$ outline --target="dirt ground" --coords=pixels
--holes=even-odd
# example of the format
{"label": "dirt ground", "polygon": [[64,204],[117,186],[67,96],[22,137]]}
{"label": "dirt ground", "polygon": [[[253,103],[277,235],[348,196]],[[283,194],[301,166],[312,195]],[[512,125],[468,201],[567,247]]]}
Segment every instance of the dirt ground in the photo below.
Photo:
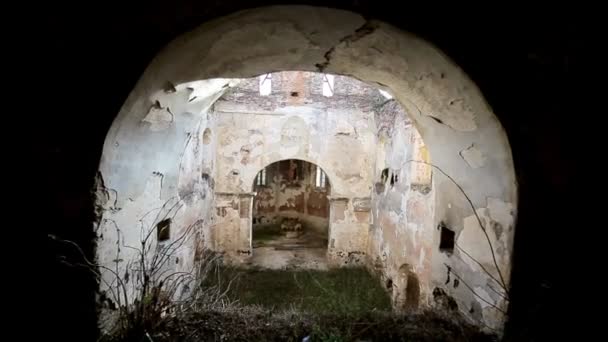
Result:
{"label": "dirt ground", "polygon": [[308,230],[296,237],[289,237],[280,231],[268,229],[262,233],[257,234],[254,227],[253,242],[253,255],[248,265],[252,266],[267,269],[279,270],[284,269],[299,269],[326,270],[328,269],[326,253],[327,251],[327,238],[320,233]]}

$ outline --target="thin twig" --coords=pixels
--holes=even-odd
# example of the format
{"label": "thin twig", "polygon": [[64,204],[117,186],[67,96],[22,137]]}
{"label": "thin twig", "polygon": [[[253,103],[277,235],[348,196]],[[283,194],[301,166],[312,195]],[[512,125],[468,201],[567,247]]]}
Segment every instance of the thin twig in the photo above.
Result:
{"label": "thin twig", "polygon": [[461,186],[450,176],[440,168],[433,164],[424,161],[414,160],[409,160],[405,163],[413,162],[420,163],[431,166],[436,169],[449,179],[453,183],[454,183],[463,195],[469,204],[480,227],[485,236],[489,246],[493,261],[493,262],[501,281],[501,284],[508,297],[509,295],[509,291],[501,271],[499,267],[491,241],[485,227],[482,222],[472,201]]}
{"label": "thin twig", "polygon": [[483,271],[488,274],[489,277],[501,286],[503,286],[502,285],[499,280],[498,280],[488,271],[485,268],[479,261],[474,258],[459,245],[456,243],[455,242],[455,246],[462,252],[472,260],[479,266],[480,266]]}
{"label": "thin twig", "polygon": [[455,277],[457,277],[459,280],[461,282],[477,297],[498,311],[505,315],[507,314],[506,312],[498,307],[493,303],[489,302],[489,301],[482,297],[460,276],[448,265],[444,263],[444,265],[450,269],[451,269],[451,273],[453,273]]}

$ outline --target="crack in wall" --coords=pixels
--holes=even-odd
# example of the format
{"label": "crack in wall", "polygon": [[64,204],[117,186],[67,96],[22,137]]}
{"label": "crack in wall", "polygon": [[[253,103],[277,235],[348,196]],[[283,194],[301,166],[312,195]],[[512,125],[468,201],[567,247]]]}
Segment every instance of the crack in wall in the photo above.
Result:
{"label": "crack in wall", "polygon": [[430,115],[427,116],[429,117],[435,121],[440,124],[444,124],[444,122],[440,119],[434,116]]}
{"label": "crack in wall", "polygon": [[328,67],[331,60],[332,56],[335,51],[336,47],[343,43],[352,43],[357,41],[374,32],[379,27],[379,23],[373,21],[367,20],[362,26],[356,29],[353,33],[346,36],[340,39],[337,44],[333,46],[324,54],[325,62],[316,64],[318,72],[324,72],[327,67]]}

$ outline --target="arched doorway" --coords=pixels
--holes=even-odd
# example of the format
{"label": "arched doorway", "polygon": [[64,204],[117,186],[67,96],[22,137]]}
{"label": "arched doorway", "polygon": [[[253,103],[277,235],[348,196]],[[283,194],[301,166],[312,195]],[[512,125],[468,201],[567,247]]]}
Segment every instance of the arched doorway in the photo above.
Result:
{"label": "arched doorway", "polygon": [[253,184],[252,237],[252,257],[251,264],[270,268],[326,268],[326,257],[329,229],[329,218],[331,185],[325,172],[317,165],[302,160],[290,159],[272,163],[258,172]]}
{"label": "arched doorway", "polygon": [[[225,192],[213,191],[216,175],[206,173],[197,167],[201,164],[185,162],[200,155],[184,156],[184,147],[199,138],[213,147],[217,134],[187,131],[183,127],[204,128],[211,124],[206,114],[235,78],[250,77],[275,71],[300,70],[351,76],[389,90],[406,110],[428,149],[423,155],[430,157],[437,171],[431,181],[436,194],[432,224],[409,221],[404,231],[395,230],[385,246],[364,257],[364,262],[397,271],[402,257],[412,266],[420,291],[414,291],[423,305],[431,305],[433,287],[446,287],[454,271],[470,280],[467,287],[454,284],[448,289],[464,309],[483,302],[481,322],[499,329],[506,318],[501,314],[508,303],[505,296],[487,283],[508,285],[517,199],[517,189],[509,144],[505,132],[473,82],[454,64],[432,45],[382,22],[370,22],[355,14],[334,9],[289,6],[249,10],[206,24],[174,41],[154,59],[123,106],[107,136],[99,173],[104,189],[97,192],[104,219],[100,222],[98,258],[102,264],[118,260],[117,241],[128,244],[136,242],[140,231],[117,232],[112,222],[119,222],[122,227],[139,227],[138,219],[152,207],[175,208],[176,222],[188,227],[203,221],[199,240],[183,252],[178,269],[189,269],[196,260],[192,256],[199,247],[213,247],[214,234],[225,234],[221,229],[214,229],[213,212],[240,228],[224,240],[234,245],[237,252],[246,255],[251,253],[250,219],[251,197],[243,187],[253,182],[253,175],[242,182],[237,168],[221,175],[235,181]],[[357,220],[363,228],[368,214],[357,215],[357,207],[368,208],[366,199],[335,198],[338,214],[346,217],[345,226]],[[388,170],[391,184],[398,188],[402,170]],[[393,207],[413,212],[421,208],[398,200]],[[443,231],[453,237],[458,246],[443,246]],[[368,234],[357,240],[335,239],[367,247]],[[129,250],[121,249],[120,260],[130,259]],[[418,192],[425,194],[428,183],[424,177]],[[334,189],[347,191],[349,187],[334,182]],[[222,205],[213,208],[213,198]]]}

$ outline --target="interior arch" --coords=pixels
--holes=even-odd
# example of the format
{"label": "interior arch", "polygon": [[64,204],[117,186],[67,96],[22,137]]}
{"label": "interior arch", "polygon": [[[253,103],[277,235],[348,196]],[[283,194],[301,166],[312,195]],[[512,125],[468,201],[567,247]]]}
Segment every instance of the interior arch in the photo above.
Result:
{"label": "interior arch", "polygon": [[[151,62],[122,107],[107,136],[100,166],[103,187],[97,200],[104,212],[98,228],[99,241],[98,258],[102,264],[116,259],[116,241],[137,241],[140,230],[125,228],[119,235],[111,222],[118,222],[121,227],[135,227],[151,208],[159,208],[161,218],[171,214],[176,226],[189,226],[200,221],[205,233],[190,247],[181,251],[179,268],[193,268],[195,261],[192,256],[197,248],[222,249],[215,241],[227,241],[213,236],[214,218],[212,214],[221,215],[223,210],[233,222],[240,222],[251,213],[252,193],[235,190],[252,185],[253,178],[225,189],[216,189],[213,159],[202,160],[202,154],[184,154],[184,147],[202,139],[204,129],[214,126],[208,111],[237,79],[271,72],[290,70],[312,71],[350,76],[390,92],[403,107],[424,141],[434,164],[432,184],[435,195],[432,224],[405,226],[406,245],[385,245],[381,251],[366,245],[365,251],[371,265],[378,261],[383,273],[396,275],[404,261],[410,264],[419,289],[419,305],[433,305],[433,289],[443,287],[467,312],[472,303],[481,303],[483,323],[499,330],[505,318],[501,313],[509,302],[504,299],[508,286],[512,245],[517,204],[517,188],[509,144],[503,129],[476,86],[459,68],[431,44],[382,22],[366,20],[358,15],[340,10],[299,6],[278,6],[240,12],[205,24],[173,41]],[[442,228],[455,232],[456,256],[438,250]],[[234,252],[246,258],[251,250],[251,240],[233,235]],[[464,278],[477,294],[455,285],[444,286],[452,273]],[[353,194],[351,189],[336,182],[331,189],[345,198]],[[216,134],[212,134],[202,148],[212,151],[218,143]],[[154,226],[154,217],[146,217],[144,226]],[[239,178],[236,168],[228,177]],[[128,251],[122,250],[123,258],[129,259]],[[495,284],[494,293],[487,284]],[[236,213],[230,213],[228,208],[236,208]],[[372,235],[364,242],[375,241]]]}
{"label": "interior arch", "polygon": [[302,268],[327,270],[327,262],[328,238],[330,230],[330,204],[331,186],[326,174],[318,165],[297,159],[290,159],[272,162],[258,172],[253,184],[252,234],[252,257],[249,263],[254,266],[273,269]]}

